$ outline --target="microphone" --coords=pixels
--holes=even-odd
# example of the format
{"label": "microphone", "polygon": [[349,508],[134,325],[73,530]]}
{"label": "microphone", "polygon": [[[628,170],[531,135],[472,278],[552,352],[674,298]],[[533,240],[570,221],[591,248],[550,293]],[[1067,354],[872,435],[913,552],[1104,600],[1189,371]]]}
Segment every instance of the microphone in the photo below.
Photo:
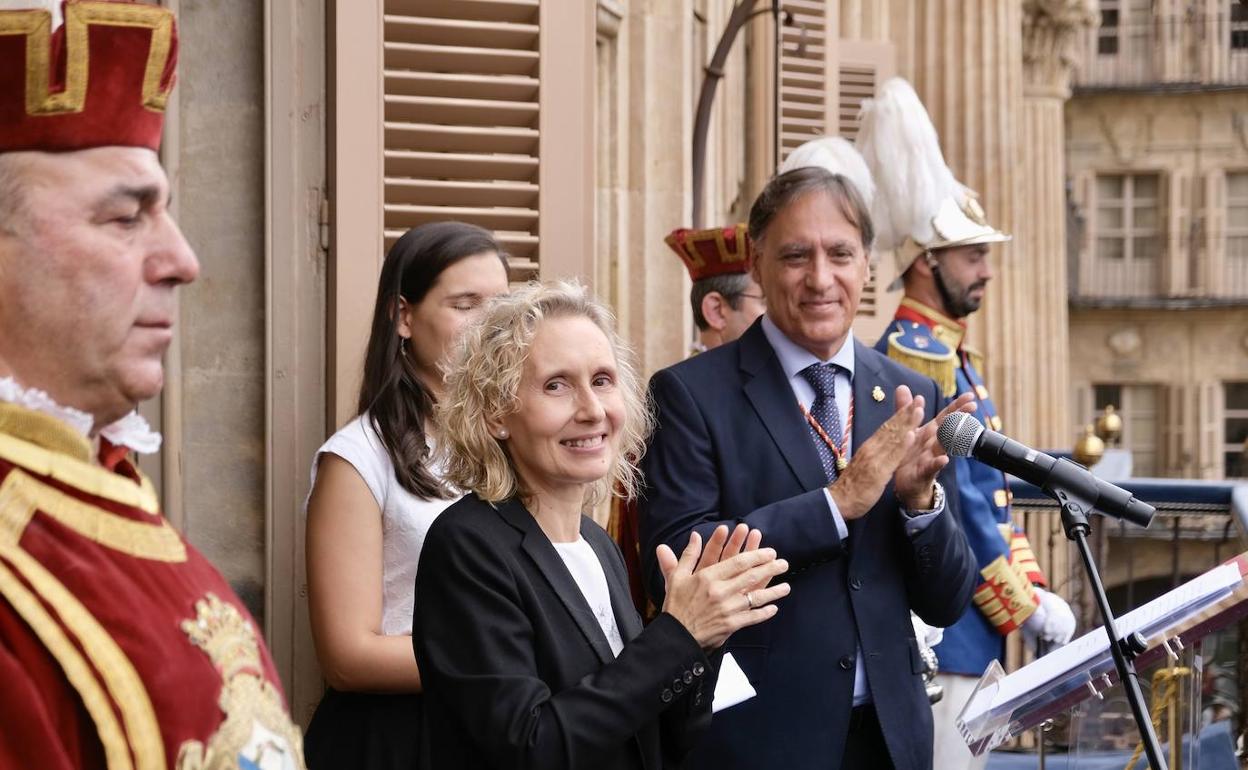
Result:
{"label": "microphone", "polygon": [[1144,527],[1149,525],[1155,512],[1154,507],[1137,499],[1128,491],[1095,476],[1081,465],[1065,459],[1057,459],[1021,444],[999,433],[986,429],[973,415],[963,412],[955,412],[944,419],[938,430],[938,440],[949,456],[956,457],[972,457],[990,466],[1029,482],[1051,495],[1061,491],[1107,515]]}

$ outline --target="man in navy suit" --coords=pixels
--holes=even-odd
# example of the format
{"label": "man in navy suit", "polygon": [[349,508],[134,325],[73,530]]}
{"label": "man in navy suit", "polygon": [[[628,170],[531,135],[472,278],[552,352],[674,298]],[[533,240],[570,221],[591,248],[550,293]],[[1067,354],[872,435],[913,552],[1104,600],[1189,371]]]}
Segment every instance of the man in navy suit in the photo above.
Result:
{"label": "man in navy suit", "polygon": [[644,569],[656,599],[663,587],[653,555],[659,543],[679,545],[696,529],[706,537],[718,523],[743,521],[763,532],[764,541],[790,562],[792,592],[773,621],[733,634],[726,646],[757,690],[757,697],[719,713],[686,766],[706,770],[782,768],[929,770],[932,764],[932,718],[921,676],[923,668],[909,615],[911,609],[930,625],[948,626],[966,610],[976,578],[975,561],[944,491],[956,485],[934,433],[940,416],[954,409],[970,409],[965,397],[936,413],[942,399],[934,382],[900,366],[855,340],[850,329],[868,274],[873,228],[863,201],[845,178],[821,168],[800,168],[773,178],[750,209],[749,232],[756,248],[753,274],[766,295],[767,311],[740,339],[656,373],[650,385],[659,423],[642,465],[647,485],[641,502]]}

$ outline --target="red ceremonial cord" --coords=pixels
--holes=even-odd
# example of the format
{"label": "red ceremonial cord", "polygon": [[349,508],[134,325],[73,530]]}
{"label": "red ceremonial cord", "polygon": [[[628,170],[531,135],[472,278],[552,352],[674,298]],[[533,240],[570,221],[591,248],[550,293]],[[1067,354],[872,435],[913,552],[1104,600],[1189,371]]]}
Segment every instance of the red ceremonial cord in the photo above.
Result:
{"label": "red ceremonial cord", "polygon": [[855,403],[851,394],[847,423],[843,430],[842,442],[840,447],[836,446],[822,426],[804,404],[798,403],[808,423],[816,432],[833,454],[838,471],[844,469],[848,463],[847,457],[849,438],[851,433],[854,417]]}

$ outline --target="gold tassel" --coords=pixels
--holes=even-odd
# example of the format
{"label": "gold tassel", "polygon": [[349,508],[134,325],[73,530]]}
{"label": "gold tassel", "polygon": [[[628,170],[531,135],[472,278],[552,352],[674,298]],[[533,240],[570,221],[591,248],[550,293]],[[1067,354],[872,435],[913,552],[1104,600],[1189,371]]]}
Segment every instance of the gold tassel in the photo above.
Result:
{"label": "gold tassel", "polygon": [[890,335],[888,350],[889,358],[918,373],[929,377],[937,383],[943,397],[952,397],[956,391],[956,376],[957,364],[955,351],[944,354],[924,354],[904,348],[895,339],[902,333],[898,332]]}

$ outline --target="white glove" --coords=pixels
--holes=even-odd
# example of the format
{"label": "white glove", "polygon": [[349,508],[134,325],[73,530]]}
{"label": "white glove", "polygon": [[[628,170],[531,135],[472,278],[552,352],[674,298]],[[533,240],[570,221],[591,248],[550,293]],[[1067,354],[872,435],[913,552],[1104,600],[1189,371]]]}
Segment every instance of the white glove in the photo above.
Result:
{"label": "white glove", "polygon": [[912,612],[911,618],[916,640],[922,645],[933,648],[941,642],[943,638],[943,628],[929,625]]}
{"label": "white glove", "polygon": [[1028,646],[1034,648],[1036,640],[1040,640],[1049,644],[1062,645],[1068,643],[1073,636],[1077,622],[1067,602],[1057,595],[1036,586],[1035,591],[1040,603],[1038,608],[1025,622],[1022,629]]}

